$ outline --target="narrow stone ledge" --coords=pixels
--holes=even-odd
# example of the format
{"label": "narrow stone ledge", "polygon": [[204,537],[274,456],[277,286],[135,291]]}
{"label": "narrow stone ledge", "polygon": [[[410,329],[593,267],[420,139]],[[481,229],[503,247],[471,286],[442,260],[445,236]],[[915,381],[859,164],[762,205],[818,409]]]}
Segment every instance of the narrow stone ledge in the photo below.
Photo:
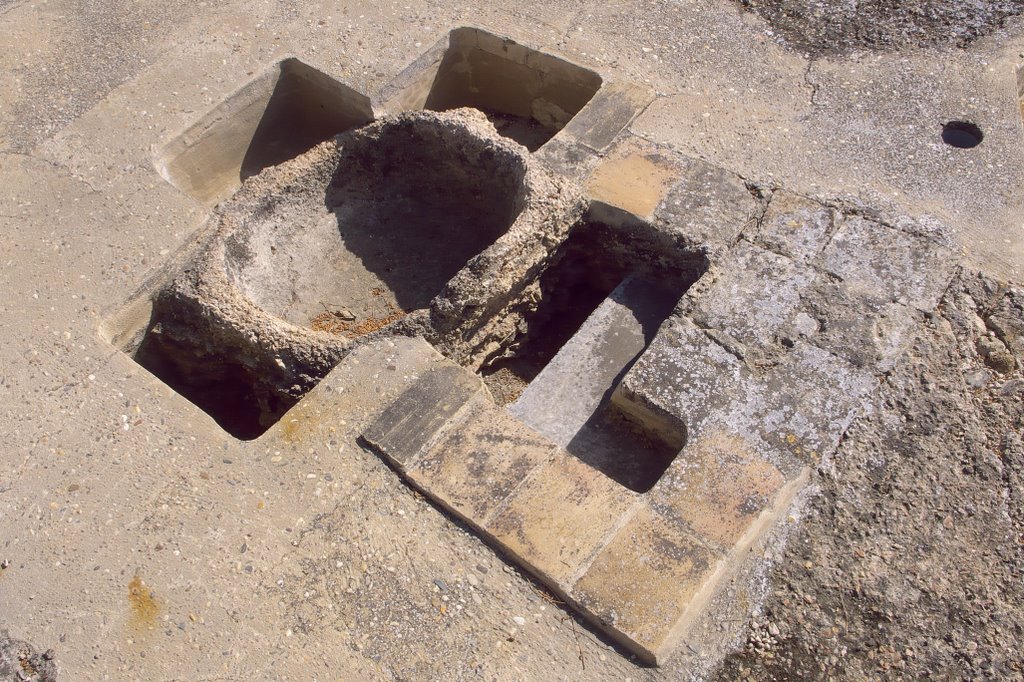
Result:
{"label": "narrow stone ledge", "polygon": [[577,115],[565,128],[563,134],[597,152],[607,150],[629,124],[654,98],[654,92],[649,88],[633,84],[620,82],[618,83],[606,83],[597,94]]}

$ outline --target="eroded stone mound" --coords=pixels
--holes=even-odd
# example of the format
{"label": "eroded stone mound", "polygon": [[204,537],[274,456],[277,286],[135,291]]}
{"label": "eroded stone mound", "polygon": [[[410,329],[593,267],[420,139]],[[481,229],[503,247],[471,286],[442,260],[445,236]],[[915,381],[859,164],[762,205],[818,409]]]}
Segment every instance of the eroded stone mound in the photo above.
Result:
{"label": "eroded stone mound", "polygon": [[155,297],[152,322],[138,355],[143,364],[161,369],[159,374],[202,385],[175,387],[217,408],[230,403],[237,415],[224,427],[242,437],[256,437],[324,376],[357,341],[381,330],[420,332],[456,353],[467,355],[486,343],[488,318],[522,290],[528,274],[546,259],[583,212],[583,201],[571,185],[531,163],[528,150],[498,134],[490,120],[474,109],[438,113],[425,111],[397,114],[342,135],[246,181],[236,195],[218,208],[196,259]]}

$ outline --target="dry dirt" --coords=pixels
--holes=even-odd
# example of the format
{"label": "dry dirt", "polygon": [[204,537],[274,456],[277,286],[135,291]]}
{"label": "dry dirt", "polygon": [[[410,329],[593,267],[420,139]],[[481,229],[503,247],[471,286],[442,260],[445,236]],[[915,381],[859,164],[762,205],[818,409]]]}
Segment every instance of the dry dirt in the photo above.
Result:
{"label": "dry dirt", "polygon": [[1024,291],[966,272],[953,281],[939,310],[920,331],[912,348],[882,385],[871,415],[853,425],[829,469],[820,472],[821,493],[812,505],[800,530],[791,537],[787,555],[769,574],[771,592],[753,625],[745,651],[731,656],[716,679],[1020,679],[1024,672],[1024,657],[1018,644],[1024,637],[1024,567],[1022,481],[1024,473],[1024,382],[1020,372],[1000,373],[1006,355],[981,356],[995,338],[1016,349],[1018,367],[1024,314]]}

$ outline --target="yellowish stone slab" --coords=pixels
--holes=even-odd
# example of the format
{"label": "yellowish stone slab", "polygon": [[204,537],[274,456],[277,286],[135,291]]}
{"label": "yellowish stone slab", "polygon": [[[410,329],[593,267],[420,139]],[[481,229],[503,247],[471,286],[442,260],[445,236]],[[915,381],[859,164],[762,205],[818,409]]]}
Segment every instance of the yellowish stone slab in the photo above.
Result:
{"label": "yellowish stone slab", "polygon": [[558,450],[556,445],[527,427],[503,410],[490,404],[478,404],[470,407],[463,422],[448,431],[405,472],[409,479],[450,510],[458,514],[475,526],[482,527],[504,499],[537,467],[550,460]]}
{"label": "yellowish stone slab", "polygon": [[775,466],[754,449],[746,439],[719,429],[712,429],[686,447],[650,492],[650,503],[664,508],[665,513],[676,516],[690,527],[699,538],[727,551],[742,537],[761,513],[772,505],[775,495],[785,483],[784,477]]}
{"label": "yellowish stone slab", "polygon": [[671,647],[678,633],[684,630],[707,599],[724,562],[724,555],[698,541],[683,524],[644,506],[630,520],[598,555],[587,571],[571,590],[572,597],[587,611],[597,617],[611,635],[649,662],[654,663]]}
{"label": "yellowish stone slab", "polygon": [[531,566],[533,570],[562,588],[568,587],[581,568],[615,531],[640,496],[564,451],[559,451],[553,460],[535,471],[508,499],[505,506],[486,526],[486,530],[518,560]]}

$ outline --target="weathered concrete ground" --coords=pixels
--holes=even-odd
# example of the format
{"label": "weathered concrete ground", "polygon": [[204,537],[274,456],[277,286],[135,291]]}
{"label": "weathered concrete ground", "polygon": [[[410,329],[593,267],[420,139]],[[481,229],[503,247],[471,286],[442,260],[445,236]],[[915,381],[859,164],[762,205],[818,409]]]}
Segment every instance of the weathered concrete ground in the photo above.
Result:
{"label": "weathered concrete ground", "polygon": [[[350,397],[351,423],[317,425],[317,445],[281,424],[280,447],[238,442],[96,335],[100,323],[208,217],[208,209],[168,185],[153,169],[154,150],[275,59],[290,52],[366,93],[376,91],[452,26],[476,23],[656,90],[659,98],[630,125],[630,133],[672,150],[707,159],[759,183],[815,195],[850,193],[909,214],[934,213],[950,226],[966,270],[884,382],[872,413],[855,422],[831,465],[816,474],[821,496],[809,500],[796,530],[763,549],[775,566],[758,575],[761,590],[720,595],[736,609],[735,623],[704,623],[740,648],[718,676],[856,678],[933,676],[1010,678],[1021,675],[1021,379],[993,338],[1008,346],[1020,364],[1020,294],[985,281],[1020,280],[1024,259],[1024,149],[1015,72],[1024,42],[1013,4],[983,3],[1007,22],[963,48],[933,47],[840,56],[832,49],[790,49],[760,17],[726,1],[565,3],[503,9],[492,3],[398,2],[321,5],[277,3],[15,2],[0,3],[8,49],[0,54],[0,224],[4,328],[0,335],[0,427],[5,441],[0,483],[0,616],[11,636],[53,656],[63,679],[431,679],[679,679],[707,671],[699,652],[685,649],[659,669],[643,668],[607,645],[464,529],[408,489],[379,459],[358,447],[361,401],[386,401],[373,370],[344,367],[363,392]],[[937,139],[943,121],[970,118],[985,129],[985,143],[971,151],[948,148]],[[783,35],[827,35],[813,17]],[[751,605],[757,608],[753,627],[743,621]],[[896,44],[874,39],[854,47]]]}

